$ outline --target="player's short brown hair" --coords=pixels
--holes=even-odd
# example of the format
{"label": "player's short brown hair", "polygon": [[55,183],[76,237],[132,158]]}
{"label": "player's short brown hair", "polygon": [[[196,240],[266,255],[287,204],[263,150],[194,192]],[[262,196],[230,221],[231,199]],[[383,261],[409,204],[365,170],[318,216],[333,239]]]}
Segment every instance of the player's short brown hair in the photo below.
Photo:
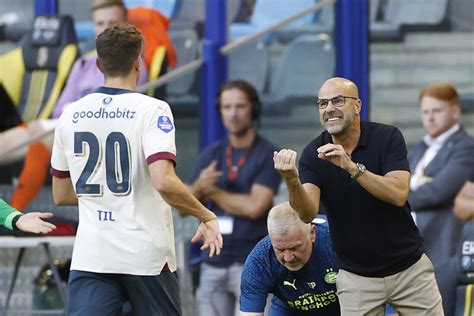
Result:
{"label": "player's short brown hair", "polygon": [[111,26],[98,35],[96,39],[96,43],[97,53],[101,71],[108,77],[115,77],[127,75],[132,69],[134,62],[140,57],[143,42],[143,38],[140,31],[133,25],[122,23]]}

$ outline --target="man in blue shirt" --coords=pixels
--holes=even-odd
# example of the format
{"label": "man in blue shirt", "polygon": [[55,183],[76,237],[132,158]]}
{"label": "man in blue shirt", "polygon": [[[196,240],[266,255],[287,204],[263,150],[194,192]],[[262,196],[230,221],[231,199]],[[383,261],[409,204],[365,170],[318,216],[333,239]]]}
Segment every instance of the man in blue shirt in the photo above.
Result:
{"label": "man in blue shirt", "polygon": [[191,192],[203,203],[209,203],[209,208],[215,212],[218,217],[220,230],[223,236],[225,245],[219,259],[209,257],[203,252],[200,278],[197,293],[199,312],[200,316],[230,316],[237,312],[240,290],[240,276],[246,257],[257,243],[267,234],[266,225],[266,217],[281,181],[279,174],[274,170],[271,158],[276,147],[257,133],[253,124],[259,120],[261,106],[257,92],[250,83],[240,80],[225,83],[219,91],[216,105],[229,137],[213,144],[203,150],[188,182]]}
{"label": "man in blue shirt", "polygon": [[331,242],[327,225],[305,224],[299,219],[298,215],[291,207],[287,201],[272,208],[268,217],[268,229],[269,235],[259,242],[248,257],[245,263],[241,281],[240,316],[263,316],[265,306],[268,294],[274,294],[269,316],[325,315],[329,316],[341,314],[335,284],[338,267],[337,260]]}

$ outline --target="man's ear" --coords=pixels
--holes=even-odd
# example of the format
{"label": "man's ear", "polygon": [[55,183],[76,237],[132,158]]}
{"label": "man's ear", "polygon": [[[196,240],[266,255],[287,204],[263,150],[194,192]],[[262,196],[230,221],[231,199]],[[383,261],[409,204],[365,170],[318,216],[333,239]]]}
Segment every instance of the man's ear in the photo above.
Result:
{"label": "man's ear", "polygon": [[101,66],[98,58],[96,58],[96,65],[98,69],[102,72],[103,72],[101,68]]}
{"label": "man's ear", "polygon": [[359,98],[355,103],[355,111],[358,115],[361,111],[362,105],[362,102]]}
{"label": "man's ear", "polygon": [[311,242],[313,242],[314,243],[316,239],[316,224],[311,224],[310,237],[311,235]]}
{"label": "man's ear", "polygon": [[142,64],[141,57],[140,57],[135,61],[134,66],[136,71],[140,71],[141,69]]}

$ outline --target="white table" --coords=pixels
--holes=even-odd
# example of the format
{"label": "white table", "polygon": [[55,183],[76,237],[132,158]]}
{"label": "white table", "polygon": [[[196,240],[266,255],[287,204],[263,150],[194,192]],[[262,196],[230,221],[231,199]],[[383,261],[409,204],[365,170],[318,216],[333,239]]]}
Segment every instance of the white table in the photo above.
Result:
{"label": "white table", "polygon": [[7,294],[2,302],[1,311],[5,312],[8,310],[11,297],[14,290],[17,278],[18,272],[22,262],[24,253],[27,248],[35,248],[39,246],[42,246],[47,256],[49,266],[53,274],[54,279],[59,292],[60,298],[64,304],[66,301],[65,287],[60,278],[57,268],[54,264],[54,259],[50,250],[50,245],[57,246],[73,246],[75,238],[74,236],[29,237],[16,237],[6,236],[4,237],[0,237],[0,248],[19,248],[20,250],[16,259],[14,271],[12,276]]}

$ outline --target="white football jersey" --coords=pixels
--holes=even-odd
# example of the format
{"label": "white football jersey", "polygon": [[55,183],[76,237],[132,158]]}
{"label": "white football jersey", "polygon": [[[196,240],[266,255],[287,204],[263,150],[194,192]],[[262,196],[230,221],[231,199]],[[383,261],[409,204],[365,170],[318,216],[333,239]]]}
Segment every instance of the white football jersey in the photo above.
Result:
{"label": "white football jersey", "polygon": [[176,261],[171,207],[167,204],[153,186],[147,165],[159,159],[176,161],[175,132],[173,117],[168,103],[132,91],[101,87],[95,92],[84,97],[70,105],[61,116],[56,130],[52,156],[52,174],[57,177],[70,177],[79,201],[79,224],[73,252],[71,269],[102,273],[116,273],[138,275],[158,275],[166,262],[172,272],[176,270]]}

